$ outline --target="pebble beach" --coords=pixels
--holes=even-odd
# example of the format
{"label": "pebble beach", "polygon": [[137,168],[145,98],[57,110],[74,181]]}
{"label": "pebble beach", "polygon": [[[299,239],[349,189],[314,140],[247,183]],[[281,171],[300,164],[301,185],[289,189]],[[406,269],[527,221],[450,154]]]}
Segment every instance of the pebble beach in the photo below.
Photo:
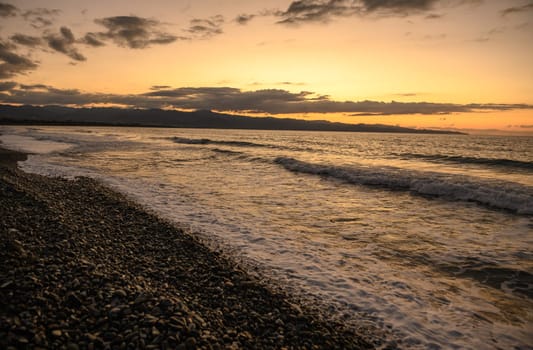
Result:
{"label": "pebble beach", "polygon": [[369,342],[362,331],[328,319],[319,311],[250,275],[229,257],[204,245],[193,235],[150,213],[121,195],[88,178],[69,180],[25,173],[16,167],[16,162],[26,159],[26,154],[0,149],[0,349],[32,348],[83,349],[235,349],[243,348],[266,349],[369,349],[380,345]]}

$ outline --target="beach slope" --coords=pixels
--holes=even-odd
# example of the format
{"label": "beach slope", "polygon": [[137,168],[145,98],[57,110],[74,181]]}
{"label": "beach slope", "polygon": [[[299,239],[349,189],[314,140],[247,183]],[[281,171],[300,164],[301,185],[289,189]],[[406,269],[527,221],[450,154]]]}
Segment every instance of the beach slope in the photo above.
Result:
{"label": "beach slope", "polygon": [[359,349],[374,348],[356,330],[328,321],[286,295],[262,284],[225,257],[201,244],[195,237],[147,212],[137,205],[93,180],[85,178],[70,180],[51,178],[25,173],[16,168],[16,161],[26,159],[24,154],[0,150],[0,348],[61,348],[72,349],[125,348],[190,348],[328,348]]}

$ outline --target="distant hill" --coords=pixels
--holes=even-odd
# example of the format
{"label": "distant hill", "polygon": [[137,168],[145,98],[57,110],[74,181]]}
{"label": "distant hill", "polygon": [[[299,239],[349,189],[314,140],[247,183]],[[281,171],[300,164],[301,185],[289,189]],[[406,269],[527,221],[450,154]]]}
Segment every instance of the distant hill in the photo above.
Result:
{"label": "distant hill", "polygon": [[332,131],[408,133],[447,134],[461,134],[458,132],[416,129],[377,124],[355,124],[337,123],[326,121],[308,121],[296,119],[267,117],[252,117],[220,113],[204,110],[189,112],[154,109],[91,108],[73,108],[61,106],[36,106],[26,105],[22,106],[0,105],[0,124],[33,125],[80,125],[103,126],[139,126],[162,127],[191,128],[236,129],[281,130]]}

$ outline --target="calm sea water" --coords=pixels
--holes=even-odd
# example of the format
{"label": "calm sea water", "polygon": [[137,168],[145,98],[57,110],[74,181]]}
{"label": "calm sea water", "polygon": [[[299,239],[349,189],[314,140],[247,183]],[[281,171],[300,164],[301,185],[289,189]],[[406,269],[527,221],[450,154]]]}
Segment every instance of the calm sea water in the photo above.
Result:
{"label": "calm sea water", "polygon": [[368,324],[385,333],[386,343],[397,341],[401,348],[440,349],[533,349],[533,137],[488,137],[472,136],[170,129],[50,127],[1,127],[3,146],[34,152],[21,166],[27,171],[50,175],[95,177],[123,192],[157,213],[186,227],[213,245],[223,249],[269,279],[327,309],[332,315],[355,325]]}

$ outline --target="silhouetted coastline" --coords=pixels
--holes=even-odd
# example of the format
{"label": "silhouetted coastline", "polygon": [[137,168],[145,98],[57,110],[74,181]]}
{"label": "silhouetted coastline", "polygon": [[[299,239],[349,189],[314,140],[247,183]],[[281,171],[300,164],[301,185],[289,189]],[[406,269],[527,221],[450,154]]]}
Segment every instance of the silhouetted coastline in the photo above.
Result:
{"label": "silhouetted coastline", "polygon": [[407,133],[426,134],[464,134],[456,131],[404,128],[406,127],[377,124],[352,124],[324,121],[309,121],[297,119],[266,117],[252,117],[213,112],[209,110],[200,110],[189,112],[171,110],[151,109],[97,108],[73,108],[61,106],[17,106],[0,104],[0,125],[62,125],[85,126],[169,127],[180,128],[246,129],[269,130],[291,130],[314,131]]}

